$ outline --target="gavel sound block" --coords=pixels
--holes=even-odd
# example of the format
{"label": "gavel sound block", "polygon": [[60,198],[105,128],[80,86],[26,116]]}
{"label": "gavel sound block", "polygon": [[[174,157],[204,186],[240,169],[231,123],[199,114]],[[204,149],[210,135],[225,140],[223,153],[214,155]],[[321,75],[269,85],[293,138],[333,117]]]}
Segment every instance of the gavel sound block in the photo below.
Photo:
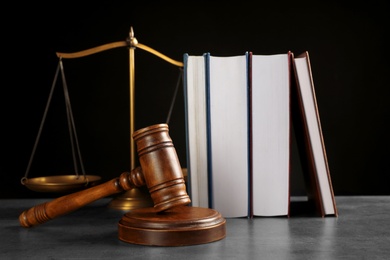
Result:
{"label": "gavel sound block", "polygon": [[154,207],[137,209],[130,211],[124,215],[118,224],[119,239],[125,242],[144,245],[167,246],[180,246],[206,243],[223,239],[226,235],[226,220],[214,209],[186,206],[191,202],[187,192],[181,166],[171,139],[168,132],[168,124],[160,124],[147,127],[134,132],[133,137],[136,144],[141,167],[134,168],[130,173],[122,173],[119,177],[100,185],[58,198],[52,201],[41,204],[23,212],[18,218],[23,227],[31,227],[45,222],[54,218],[71,212],[101,198],[126,190],[146,185],[154,203]]}

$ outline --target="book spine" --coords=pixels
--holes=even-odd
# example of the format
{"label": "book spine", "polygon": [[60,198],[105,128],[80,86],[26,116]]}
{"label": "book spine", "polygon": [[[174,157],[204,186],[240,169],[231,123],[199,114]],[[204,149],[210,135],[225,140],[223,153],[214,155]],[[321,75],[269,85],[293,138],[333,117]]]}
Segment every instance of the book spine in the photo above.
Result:
{"label": "book spine", "polygon": [[191,173],[191,165],[189,153],[189,140],[188,119],[188,111],[187,92],[187,88],[188,76],[187,78],[188,72],[188,60],[189,54],[184,52],[183,57],[183,73],[184,71],[183,78],[183,91],[184,99],[185,119],[184,117],[185,123],[185,132],[186,140],[185,138],[186,146],[186,157],[187,177],[187,189],[188,195],[189,193],[191,198],[192,196],[191,181],[192,174]]}
{"label": "book spine", "polygon": [[[292,111],[292,106],[291,102],[292,100],[292,96],[291,91],[292,93],[293,79],[294,81],[293,72],[293,66],[292,68],[293,62],[293,58],[294,56],[292,51],[288,51],[288,58],[287,56],[288,61],[288,65],[289,91],[289,105],[288,103],[289,109],[289,116],[288,114],[290,124],[289,125],[289,152],[290,156],[289,157],[289,161],[288,166],[289,164],[288,175],[289,182],[290,184],[291,176],[291,163],[292,157],[291,159],[292,153]],[[288,189],[288,204],[287,217],[290,217],[291,207],[291,192],[290,188],[291,188],[289,184]]]}
{"label": "book spine", "polygon": [[214,208],[213,193],[212,185],[213,181],[212,174],[212,167],[211,146],[211,142],[210,138],[211,134],[211,127],[210,106],[210,53],[205,53],[204,56],[205,61],[205,65],[206,95],[206,110],[207,132],[207,154],[208,161],[207,159],[208,183],[208,189],[209,199],[208,203],[210,208]]}
{"label": "book spine", "polygon": [[251,114],[252,108],[252,52],[246,52],[247,64],[247,78],[248,108],[248,169],[248,188],[249,186],[248,192],[249,190],[248,199],[248,216],[249,218],[253,218],[254,214],[253,213],[253,184],[252,186],[253,180],[253,169],[252,158],[253,160],[252,151],[252,112]]}

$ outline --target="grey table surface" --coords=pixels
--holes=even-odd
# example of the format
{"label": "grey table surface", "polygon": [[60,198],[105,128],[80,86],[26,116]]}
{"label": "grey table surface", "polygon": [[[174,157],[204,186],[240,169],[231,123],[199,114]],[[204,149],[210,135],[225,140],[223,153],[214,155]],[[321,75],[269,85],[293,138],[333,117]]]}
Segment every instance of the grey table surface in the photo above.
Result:
{"label": "grey table surface", "polygon": [[101,199],[73,212],[32,228],[21,227],[18,220],[20,213],[27,209],[51,199],[0,199],[0,259],[171,259],[284,259],[390,259],[390,196],[336,196],[337,205],[339,216],[323,218],[305,214],[299,214],[293,215],[289,218],[284,217],[256,218],[252,219],[242,218],[226,219],[226,237],[221,240],[206,244],[174,247],[166,247],[135,245],[121,241],[118,237],[118,223],[126,211],[109,208],[110,198]]}

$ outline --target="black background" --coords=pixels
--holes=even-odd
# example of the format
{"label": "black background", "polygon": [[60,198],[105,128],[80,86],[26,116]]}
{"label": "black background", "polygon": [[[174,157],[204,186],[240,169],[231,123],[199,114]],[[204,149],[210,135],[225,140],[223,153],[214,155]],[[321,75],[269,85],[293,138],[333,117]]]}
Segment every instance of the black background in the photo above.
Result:
{"label": "black background", "polygon": [[[113,42],[126,40],[132,25],[137,41],[181,62],[184,54],[199,55],[209,51],[212,55],[238,55],[250,50],[255,54],[273,54],[293,51],[296,55],[308,50],[311,60],[319,110],[335,195],[390,195],[389,141],[387,123],[389,116],[389,75],[388,4],[384,1],[370,1],[363,4],[345,4],[329,1],[323,4],[305,4],[295,1],[266,3],[261,2],[161,1],[136,2],[94,1],[89,3],[53,2],[46,4],[28,2],[23,4],[13,3],[2,9],[2,70],[1,102],[2,124],[0,198],[58,196],[30,191],[19,182],[25,174],[58,64],[57,52],[75,52]],[[129,52],[125,46],[78,59],[63,59],[64,69],[69,90],[74,117],[85,168],[88,174],[101,176],[105,181],[116,177],[130,168],[129,99]],[[153,124],[165,122],[179,73],[178,68],[141,49],[135,49],[136,129]],[[28,177],[74,174],[61,84],[57,85]],[[183,92],[180,88],[170,122],[170,134],[175,144],[182,166],[186,166]],[[292,194],[302,193],[299,164],[294,153],[292,177]]]}

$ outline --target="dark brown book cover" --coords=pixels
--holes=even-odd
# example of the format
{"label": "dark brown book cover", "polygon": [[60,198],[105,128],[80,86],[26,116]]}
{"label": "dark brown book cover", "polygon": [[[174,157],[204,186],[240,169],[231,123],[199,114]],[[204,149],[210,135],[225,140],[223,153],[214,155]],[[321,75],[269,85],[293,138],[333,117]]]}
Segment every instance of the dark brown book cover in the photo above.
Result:
{"label": "dark brown book cover", "polygon": [[[292,120],[298,147],[304,179],[308,196],[309,204],[313,204],[318,214],[324,217],[326,214],[324,210],[324,202],[321,193],[318,173],[316,168],[311,138],[308,127],[309,123],[305,113],[300,86],[296,69],[295,62],[293,62],[293,78],[291,88],[291,110]],[[312,97],[314,102],[315,115],[317,120],[319,131],[320,140],[324,156],[323,157],[324,163],[326,167],[326,173],[329,184],[335,216],[339,215],[338,214],[333,191],[331,177],[329,173],[329,169],[323,137],[318,109],[315,92],[312,76],[309,56],[308,52],[304,52],[296,57],[306,57],[311,80]]]}

